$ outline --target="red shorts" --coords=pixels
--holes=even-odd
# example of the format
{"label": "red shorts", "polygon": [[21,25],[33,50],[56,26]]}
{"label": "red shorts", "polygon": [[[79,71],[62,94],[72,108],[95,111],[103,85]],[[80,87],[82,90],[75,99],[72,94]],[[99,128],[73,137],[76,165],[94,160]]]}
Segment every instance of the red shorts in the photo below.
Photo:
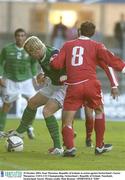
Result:
{"label": "red shorts", "polygon": [[80,84],[74,85],[68,85],[67,91],[66,92],[66,96],[64,102],[63,109],[66,111],[76,111],[81,107],[86,105],[87,106],[93,109],[96,109],[98,106],[103,104],[103,100],[102,96],[101,85],[99,80],[89,80]]}

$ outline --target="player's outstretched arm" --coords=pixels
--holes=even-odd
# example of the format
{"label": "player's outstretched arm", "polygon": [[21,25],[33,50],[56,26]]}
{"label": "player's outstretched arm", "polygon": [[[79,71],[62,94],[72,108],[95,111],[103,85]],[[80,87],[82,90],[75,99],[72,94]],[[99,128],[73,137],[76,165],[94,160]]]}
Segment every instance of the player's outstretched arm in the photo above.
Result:
{"label": "player's outstretched arm", "polygon": [[125,64],[121,58],[117,56],[116,56],[112,53],[106,48],[105,47],[103,44],[98,44],[97,51],[97,57],[99,61],[101,60],[105,62],[107,65],[111,67],[117,71],[124,73],[125,73],[123,69],[125,69]]}

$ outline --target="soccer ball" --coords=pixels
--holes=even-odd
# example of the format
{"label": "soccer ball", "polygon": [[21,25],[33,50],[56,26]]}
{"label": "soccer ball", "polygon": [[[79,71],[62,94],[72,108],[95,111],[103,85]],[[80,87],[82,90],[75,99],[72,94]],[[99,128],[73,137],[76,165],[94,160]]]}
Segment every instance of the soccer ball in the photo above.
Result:
{"label": "soccer ball", "polygon": [[24,146],[24,142],[23,141],[20,137],[16,136],[13,136],[9,137],[6,141],[6,148],[8,152],[14,152],[12,151],[18,152],[23,151]]}

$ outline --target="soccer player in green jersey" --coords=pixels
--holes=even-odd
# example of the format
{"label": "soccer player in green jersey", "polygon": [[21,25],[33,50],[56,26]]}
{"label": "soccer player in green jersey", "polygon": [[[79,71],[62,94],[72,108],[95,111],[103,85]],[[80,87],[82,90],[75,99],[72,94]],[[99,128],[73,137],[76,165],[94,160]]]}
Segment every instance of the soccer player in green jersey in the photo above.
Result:
{"label": "soccer player in green jersey", "polygon": [[26,40],[24,44],[24,48],[29,54],[31,56],[35,59],[37,59],[41,67],[43,72],[38,75],[37,78],[37,82],[44,81],[43,89],[42,87],[37,94],[30,99],[26,108],[23,113],[22,120],[19,125],[15,132],[14,131],[9,134],[9,136],[15,134],[21,136],[26,130],[28,126],[32,124],[36,114],[37,108],[43,105],[45,105],[43,109],[43,114],[46,124],[54,145],[52,149],[49,149],[49,153],[52,154],[58,155],[63,153],[63,149],[60,142],[59,131],[59,129],[57,121],[54,115],[52,115],[62,107],[65,94],[65,92],[66,86],[62,85],[60,81],[60,77],[64,76],[62,75],[65,75],[65,70],[58,71],[54,70],[50,67],[50,59],[53,55],[58,53],[58,50],[54,48],[50,47],[44,45],[40,39],[34,36],[32,36]]}
{"label": "soccer player in green jersey", "polygon": [[[2,49],[0,56],[0,87],[2,87],[2,92],[3,106],[0,113],[0,136],[1,138],[3,134],[4,136],[4,130],[6,122],[6,118],[7,114],[9,111],[12,103],[17,100],[18,96],[21,95],[27,100],[36,93],[36,92],[33,86],[33,77],[36,75],[37,71],[37,65],[38,63],[32,58],[29,55],[23,48],[23,44],[26,39],[26,31],[20,28],[15,31],[15,42],[10,44],[9,44]],[[29,138],[33,138],[34,137],[33,128],[28,126],[27,131]]]}

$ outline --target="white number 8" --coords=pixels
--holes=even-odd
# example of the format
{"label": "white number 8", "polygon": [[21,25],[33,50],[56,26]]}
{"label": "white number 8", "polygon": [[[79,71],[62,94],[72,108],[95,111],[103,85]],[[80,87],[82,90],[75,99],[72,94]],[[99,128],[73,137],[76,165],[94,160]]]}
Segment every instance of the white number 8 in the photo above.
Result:
{"label": "white number 8", "polygon": [[80,46],[75,46],[72,51],[72,56],[71,65],[74,66],[79,66],[83,64],[83,60],[84,48]]}

